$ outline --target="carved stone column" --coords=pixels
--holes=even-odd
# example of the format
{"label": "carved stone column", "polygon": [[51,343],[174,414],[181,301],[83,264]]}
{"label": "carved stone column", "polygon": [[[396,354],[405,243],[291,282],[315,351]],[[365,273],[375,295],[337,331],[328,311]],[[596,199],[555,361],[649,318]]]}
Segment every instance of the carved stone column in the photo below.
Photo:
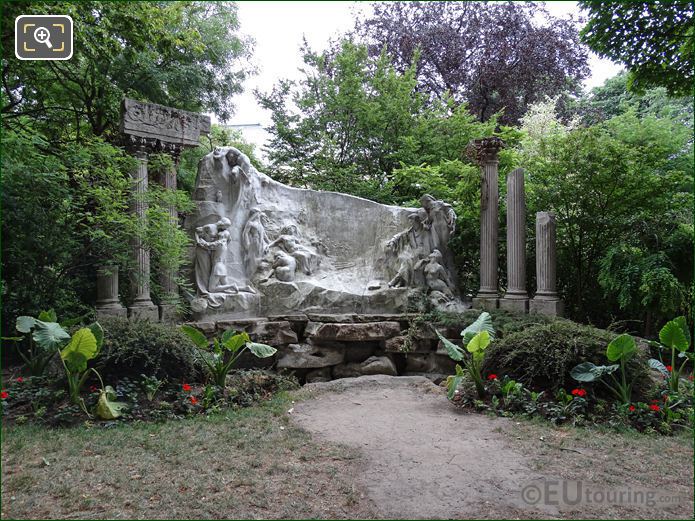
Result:
{"label": "carved stone column", "polygon": [[[139,161],[138,169],[133,175],[134,181],[133,196],[133,210],[138,216],[143,227],[146,225],[147,204],[143,197],[146,191],[148,182],[147,167],[147,150],[156,150],[171,154],[176,160],[184,147],[198,147],[200,136],[210,133],[210,117],[171,107],[125,98],[122,103],[120,132],[130,148],[136,147],[136,155]],[[157,320],[161,316],[163,320],[174,319],[175,305],[178,300],[178,290],[175,283],[176,273],[163,273],[160,282],[163,288],[162,306],[158,309],[152,302],[150,296],[150,253],[140,239],[135,239],[133,246],[135,268],[132,274],[135,301],[129,311],[130,317]],[[166,173],[163,182],[165,188],[176,189],[176,169]],[[177,224],[178,218],[175,208],[169,208],[172,223]]]}
{"label": "carved stone column", "polygon": [[[135,319],[141,319],[158,320],[159,316],[158,309],[151,300],[150,293],[150,253],[140,237],[136,235],[133,240],[132,247],[134,262],[134,270],[131,277],[132,281],[134,300],[132,306],[128,308],[128,317]],[[147,150],[144,145],[138,148],[136,152],[138,163],[136,170],[132,174],[132,200],[131,205],[132,211],[137,217],[141,231],[144,231],[147,224],[146,218],[148,204],[145,198],[148,184],[148,157]]]}
{"label": "carved stone column", "polygon": [[556,218],[552,212],[537,212],[536,217],[536,264],[537,286],[536,294],[530,303],[530,311],[555,316],[562,316],[564,308],[564,303],[558,296],[556,282]]}
{"label": "carved stone column", "polygon": [[469,154],[476,159],[481,166],[481,213],[480,258],[480,288],[477,295],[473,300],[473,307],[485,309],[494,309],[498,307],[499,298],[498,289],[498,230],[499,226],[498,217],[499,198],[498,185],[498,152],[505,145],[500,138],[490,137],[472,141],[468,148]]}
{"label": "carved stone column", "polygon": [[118,274],[118,267],[112,266],[102,266],[97,269],[96,289],[97,293],[96,308],[97,319],[115,316],[125,318],[127,315],[127,310],[121,303],[119,299],[118,284],[119,279]]}
{"label": "carved stone column", "polygon": [[[160,282],[162,289],[162,295],[159,307],[159,317],[161,322],[176,322],[177,317],[176,308],[179,301],[178,286],[176,282],[177,272],[164,268],[160,275]],[[171,149],[171,156],[174,161],[174,165],[163,174],[161,182],[164,188],[168,190],[177,190],[177,167],[180,150],[180,146]],[[175,205],[170,205],[168,209],[172,227],[178,226],[178,212]]]}
{"label": "carved stone column", "polygon": [[528,312],[529,302],[526,286],[526,238],[525,234],[526,228],[526,212],[524,178],[524,169],[515,169],[507,177],[507,290],[504,296],[500,301],[500,308],[523,313]]}

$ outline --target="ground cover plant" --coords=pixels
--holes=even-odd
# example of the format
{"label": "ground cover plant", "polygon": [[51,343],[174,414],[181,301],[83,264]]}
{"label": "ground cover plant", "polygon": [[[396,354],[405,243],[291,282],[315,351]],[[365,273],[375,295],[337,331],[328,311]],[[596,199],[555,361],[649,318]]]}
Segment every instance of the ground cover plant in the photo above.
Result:
{"label": "ground cover plant", "polygon": [[[532,326],[528,329],[512,333],[497,342],[506,343],[502,350],[505,356],[495,353],[493,319],[484,311],[472,325],[462,331],[463,349],[439,334],[440,338],[452,359],[465,362],[466,372],[457,364],[456,373],[447,380],[448,398],[458,407],[497,414],[544,418],[556,424],[568,422],[574,425],[606,425],[618,429],[632,428],[637,430],[667,434],[682,431],[693,431],[693,372],[686,376],[683,371],[691,357],[689,340],[681,327],[686,321],[681,317],[666,324],[662,330],[661,338],[663,343],[683,353],[679,375],[674,388],[673,368],[653,359],[647,363],[646,355],[630,335],[595,330],[593,335],[570,336],[559,342],[544,343],[534,336],[534,343],[517,342],[528,337],[529,333],[537,335],[538,329],[553,332],[553,326],[589,328],[585,326],[570,326],[563,321],[556,321],[549,325]],[[582,357],[597,356],[595,349],[585,350],[587,336],[591,341],[597,337],[608,340],[602,345],[603,357],[613,365],[598,365],[588,361],[581,361]],[[559,352],[565,363],[552,365],[552,360]],[[539,367],[546,367],[545,378],[538,378]],[[485,324],[486,330],[480,330],[480,324]],[[638,389],[634,385],[638,380],[641,384]],[[515,360],[527,360],[514,365]],[[542,357],[549,361],[543,366]],[[572,367],[571,361],[579,362]],[[650,371],[649,365],[657,369]]]}
{"label": "ground cover plant", "polygon": [[[1,398],[4,424],[34,423],[50,426],[66,426],[84,423],[106,426],[119,423],[166,420],[199,414],[213,414],[229,408],[245,407],[268,399],[278,392],[296,386],[296,381],[291,378],[257,370],[233,371],[234,362],[246,349],[261,357],[271,356],[276,351],[272,347],[251,342],[247,334],[228,331],[211,343],[199,332],[177,333],[172,326],[147,322],[118,319],[105,320],[105,330],[97,323],[84,327],[75,326],[75,332],[71,335],[55,322],[47,322],[29,317],[19,317],[17,326],[20,331],[33,332],[30,347],[48,345],[56,354],[52,366],[42,361],[43,372],[39,375],[30,375],[37,365],[28,360],[23,367],[5,373]],[[42,318],[55,318],[53,311],[40,314]],[[188,334],[193,334],[198,345],[190,342]],[[41,351],[37,356],[46,357]]]}

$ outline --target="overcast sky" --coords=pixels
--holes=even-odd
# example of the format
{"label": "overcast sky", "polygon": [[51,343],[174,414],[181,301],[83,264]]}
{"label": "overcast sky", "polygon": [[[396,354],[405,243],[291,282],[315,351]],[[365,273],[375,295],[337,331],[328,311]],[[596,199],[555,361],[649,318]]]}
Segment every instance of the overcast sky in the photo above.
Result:
{"label": "overcast sky", "polygon": [[[303,65],[299,50],[304,36],[315,51],[324,49],[328,40],[354,27],[354,12],[369,9],[368,4],[351,2],[319,2],[296,1],[292,2],[238,1],[241,32],[254,38],[256,42],[253,61],[258,69],[258,74],[247,81],[245,93],[234,99],[238,109],[229,124],[270,124],[269,114],[259,107],[252,93],[255,88],[268,92],[279,78],[299,78],[298,68]],[[607,60],[600,59],[592,53],[590,63],[592,75],[585,83],[588,88],[602,84],[604,80],[616,74],[622,68]],[[580,11],[574,1],[547,2],[546,8],[553,16],[579,15]]]}

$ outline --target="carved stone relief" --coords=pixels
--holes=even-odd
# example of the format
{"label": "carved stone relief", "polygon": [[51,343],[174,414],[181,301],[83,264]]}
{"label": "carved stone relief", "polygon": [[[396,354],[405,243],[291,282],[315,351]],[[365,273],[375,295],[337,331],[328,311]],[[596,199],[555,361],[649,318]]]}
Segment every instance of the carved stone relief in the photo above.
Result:
{"label": "carved stone relief", "polygon": [[458,302],[453,266],[447,244],[455,229],[455,215],[452,206],[424,195],[419,209],[383,205],[350,195],[294,188],[279,183],[253,168],[247,156],[233,148],[218,148],[200,160],[194,195],[197,210],[188,217],[186,225],[195,240],[192,275],[198,296],[194,306],[198,314],[208,313],[245,315],[307,311],[370,313],[404,311],[412,300],[434,294],[442,302]]}

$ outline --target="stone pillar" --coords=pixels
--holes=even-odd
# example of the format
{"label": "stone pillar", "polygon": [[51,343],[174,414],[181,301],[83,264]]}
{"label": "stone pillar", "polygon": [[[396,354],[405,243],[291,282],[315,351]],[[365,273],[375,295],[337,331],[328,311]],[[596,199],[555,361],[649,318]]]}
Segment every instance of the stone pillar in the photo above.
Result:
{"label": "stone pillar", "polygon": [[536,261],[537,289],[536,294],[530,303],[530,311],[553,316],[562,316],[564,308],[564,303],[558,296],[556,282],[556,222],[555,215],[551,212],[537,212],[536,217]]}
{"label": "stone pillar", "polygon": [[[178,286],[176,282],[177,273],[173,270],[169,270],[165,268],[160,275],[160,282],[162,289],[162,295],[161,302],[159,306],[159,315],[160,321],[172,323],[176,322],[177,316],[176,311],[176,307],[179,301]],[[177,173],[178,153],[172,154],[172,158],[175,162],[173,166],[165,172],[162,178],[162,184],[165,189],[175,191],[177,187]],[[170,205],[168,209],[172,226],[177,228],[178,222],[178,213],[175,205]]]}
{"label": "stone pillar", "polygon": [[[150,252],[144,245],[142,239],[137,236],[133,240],[134,271],[132,277],[134,300],[132,306],[128,308],[128,317],[135,319],[141,319],[158,320],[159,316],[158,309],[151,300],[150,293]],[[145,147],[139,147],[136,153],[138,164],[137,168],[132,175],[133,182],[132,191],[132,211],[137,216],[140,228],[144,229],[146,225],[146,216],[148,204],[145,198],[148,184],[148,171],[147,167],[148,155]]]}
{"label": "stone pillar", "polygon": [[498,284],[498,230],[499,226],[498,217],[499,196],[498,187],[498,152],[504,145],[501,139],[493,137],[473,141],[469,146],[469,152],[481,166],[481,213],[480,248],[480,288],[478,294],[473,300],[473,307],[485,309],[496,309],[499,303]]}
{"label": "stone pillar", "polygon": [[507,177],[507,290],[504,296],[500,301],[500,308],[521,313],[528,313],[529,301],[526,289],[526,262],[525,239],[526,223],[525,219],[526,211],[524,181],[524,169],[515,169]]}
{"label": "stone pillar", "polygon": [[112,266],[102,266],[97,269],[97,294],[96,307],[97,319],[108,317],[120,317],[125,318],[127,315],[127,310],[121,303],[119,299],[118,286],[118,267]]}

